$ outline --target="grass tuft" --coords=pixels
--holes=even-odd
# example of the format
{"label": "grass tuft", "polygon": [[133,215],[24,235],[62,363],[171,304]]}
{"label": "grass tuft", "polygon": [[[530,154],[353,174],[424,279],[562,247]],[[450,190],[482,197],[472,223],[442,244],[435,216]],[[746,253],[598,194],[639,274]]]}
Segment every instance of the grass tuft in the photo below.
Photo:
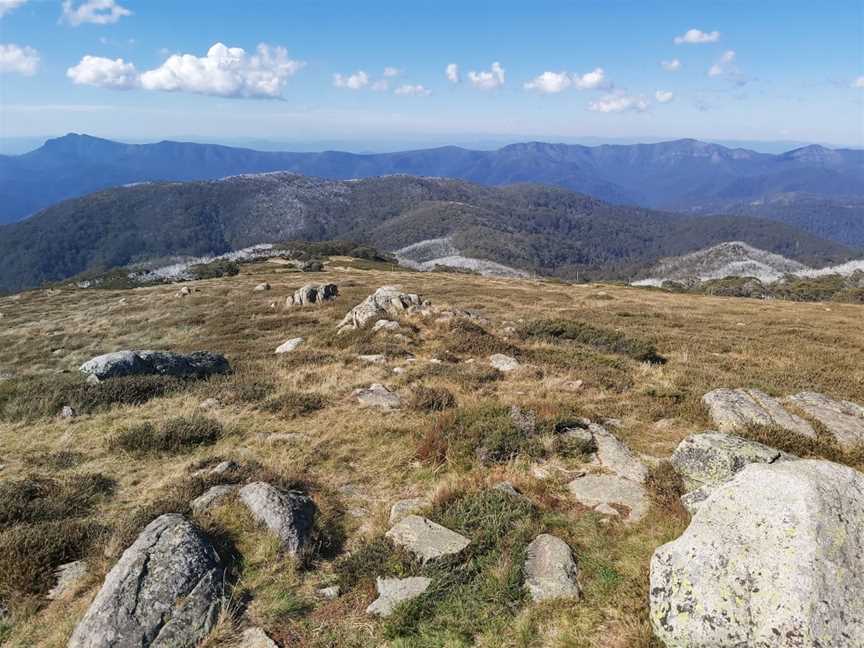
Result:
{"label": "grass tuft", "polygon": [[518,332],[522,338],[552,341],[571,341],[591,347],[602,352],[626,356],[638,361],[659,364],[664,364],[666,359],[659,355],[654,345],[645,341],[629,337],[620,332],[577,321],[562,319],[545,319],[530,322],[521,327]]}
{"label": "grass tuft", "polygon": [[408,404],[411,409],[422,412],[439,412],[456,407],[457,404],[455,396],[447,388],[421,386],[413,388]]}
{"label": "grass tuft", "polygon": [[148,422],[134,425],[118,433],[109,440],[109,448],[114,449],[121,449],[137,455],[156,454],[174,454],[187,451],[199,446],[213,444],[223,436],[224,432],[222,424],[212,419],[197,415],[173,418],[162,423],[158,427]]}

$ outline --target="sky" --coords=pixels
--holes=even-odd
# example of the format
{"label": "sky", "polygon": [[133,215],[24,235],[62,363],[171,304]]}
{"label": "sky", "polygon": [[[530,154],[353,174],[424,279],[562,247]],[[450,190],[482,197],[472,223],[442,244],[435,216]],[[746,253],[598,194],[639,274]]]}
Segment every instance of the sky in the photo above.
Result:
{"label": "sky", "polygon": [[699,0],[585,1],[381,0],[359,1],[245,0],[0,0],[0,138],[42,137],[74,132],[141,142],[172,138],[232,140],[393,142],[436,141],[441,143],[512,137],[557,140],[569,138],[775,140],[818,142],[838,146],[864,146],[864,0]]}

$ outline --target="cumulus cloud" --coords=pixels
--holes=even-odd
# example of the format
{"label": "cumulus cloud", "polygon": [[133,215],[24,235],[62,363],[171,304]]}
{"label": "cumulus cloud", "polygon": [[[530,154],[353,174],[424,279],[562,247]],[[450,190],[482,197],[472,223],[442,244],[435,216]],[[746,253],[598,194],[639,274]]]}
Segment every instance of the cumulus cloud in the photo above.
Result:
{"label": "cumulus cloud", "polygon": [[202,58],[189,54],[175,54],[166,59],[158,68],[138,73],[134,65],[121,59],[114,60],[86,55],[79,64],[67,70],[67,76],[77,83],[115,89],[127,89],[138,87],[148,90],[191,93],[227,97],[258,98],[279,98],[288,79],[304,66],[303,62],[290,59],[285,48],[260,44],[253,55],[238,47],[230,48],[221,43],[215,43]]}
{"label": "cumulus cloud", "polygon": [[680,36],[676,36],[672,41],[676,44],[701,44],[717,42],[720,38],[720,32],[718,31],[704,32],[698,29],[690,29]]}
{"label": "cumulus cloud", "polygon": [[3,17],[7,13],[25,4],[29,0],[0,0],[0,17]]}
{"label": "cumulus cloud", "polygon": [[455,63],[451,63],[446,66],[445,73],[448,80],[452,83],[460,83],[460,73],[459,66]]}
{"label": "cumulus cloud", "polygon": [[126,90],[138,87],[140,82],[139,75],[134,65],[125,61],[121,58],[112,59],[87,55],[83,57],[79,64],[68,69],[66,74],[75,84],[84,85],[89,85],[118,90]]}
{"label": "cumulus cloud", "polygon": [[131,15],[131,11],[120,5],[114,0],[88,0],[75,6],[71,0],[64,0],[62,5],[63,9],[62,20],[73,26],[78,26],[85,23],[103,25],[116,23],[123,17]]}
{"label": "cumulus cloud", "polygon": [[728,50],[722,54],[718,62],[711,66],[708,71],[708,76],[713,77],[721,76],[728,73],[736,72],[738,70],[734,67],[733,63],[736,57],[736,52],[732,50]]}
{"label": "cumulus cloud", "polygon": [[523,85],[525,89],[547,94],[559,93],[571,87],[582,90],[595,89],[609,87],[605,79],[605,74],[603,68],[597,68],[590,72],[580,75],[564,71],[559,72],[546,71]]}
{"label": "cumulus cloud", "polygon": [[468,78],[475,87],[482,90],[492,90],[501,87],[505,81],[505,71],[499,62],[493,62],[489,71],[484,71],[476,72],[471,70],[468,74]]}
{"label": "cumulus cloud", "polygon": [[649,103],[644,97],[624,94],[625,93],[615,93],[606,95],[600,99],[589,103],[588,109],[592,111],[606,113],[617,113],[630,111],[635,112],[645,112],[649,107]]}
{"label": "cumulus cloud", "polygon": [[398,95],[421,96],[426,96],[431,95],[431,91],[422,85],[403,84],[394,90],[394,94]]}
{"label": "cumulus cloud", "polygon": [[864,88],[864,76],[859,76],[851,83],[852,87],[857,88]]}
{"label": "cumulus cloud", "polygon": [[670,91],[658,90],[655,93],[655,98],[658,103],[664,104],[673,101],[674,97],[674,93]]}
{"label": "cumulus cloud", "polygon": [[0,44],[0,74],[12,73],[27,76],[35,75],[38,70],[40,59],[38,52],[31,47],[27,46],[22,47],[15,44]]}
{"label": "cumulus cloud", "polygon": [[398,68],[389,66],[384,68],[383,75],[385,77],[393,77],[401,75],[401,70]]}
{"label": "cumulus cloud", "polygon": [[383,92],[389,90],[389,81],[386,79],[381,79],[376,81],[370,86],[372,91],[379,92]]}
{"label": "cumulus cloud", "polygon": [[338,73],[333,75],[333,82],[336,87],[357,90],[366,87],[369,83],[369,78],[367,73],[361,69],[356,72],[347,76]]}
{"label": "cumulus cloud", "polygon": [[682,65],[681,61],[675,57],[674,59],[661,61],[660,64],[663,69],[670,72],[675,72],[681,69]]}

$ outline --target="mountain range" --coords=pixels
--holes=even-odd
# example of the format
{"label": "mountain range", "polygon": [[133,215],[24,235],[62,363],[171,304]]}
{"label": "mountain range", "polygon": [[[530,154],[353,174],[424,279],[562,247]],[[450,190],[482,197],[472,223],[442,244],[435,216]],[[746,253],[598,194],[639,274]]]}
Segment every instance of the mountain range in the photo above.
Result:
{"label": "mountain range", "polygon": [[0,223],[17,221],[57,202],[113,186],[148,181],[215,179],[236,174],[286,171],[328,179],[366,178],[394,174],[456,178],[490,186],[529,182],[552,185],[591,195],[607,202],[704,215],[725,214],[755,216],[788,223],[825,238],[856,247],[864,247],[864,151],[811,145],[776,155],[687,139],[651,144],[587,146],[533,142],[509,145],[494,151],[471,150],[452,146],[394,153],[359,154],[330,151],[315,153],[278,153],[214,145],[164,141],[153,144],[125,144],[83,135],[72,134],[47,141],[42,147],[24,155],[0,157]]}
{"label": "mountain range", "polygon": [[477,259],[525,272],[570,278],[633,278],[661,258],[681,255],[725,241],[738,241],[814,265],[842,262],[854,256],[853,250],[783,224],[745,216],[717,216],[708,218],[612,204],[560,187],[526,184],[491,187],[462,180],[395,175],[359,180],[328,180],[283,172],[239,175],[213,181],[142,183],[104,190],[60,203],[18,223],[0,226],[0,290],[18,290],[92,271],[168,257],[214,255],[260,243],[302,240],[350,239],[390,251],[422,250],[427,256],[431,249],[448,260]]}

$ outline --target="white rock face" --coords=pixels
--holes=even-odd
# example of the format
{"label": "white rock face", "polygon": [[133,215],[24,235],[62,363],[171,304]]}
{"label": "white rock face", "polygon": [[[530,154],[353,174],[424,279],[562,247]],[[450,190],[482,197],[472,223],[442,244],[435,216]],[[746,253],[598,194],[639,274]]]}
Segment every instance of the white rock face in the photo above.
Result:
{"label": "white rock face", "polygon": [[296,337],[286,341],[278,347],[275,351],[276,354],[280,354],[287,353],[293,351],[303,344],[304,338],[300,337]]}
{"label": "white rock face", "polygon": [[363,407],[373,407],[383,409],[393,409],[401,407],[401,399],[398,394],[390,390],[383,385],[376,383],[365,389],[359,389],[354,391],[353,395]]}
{"label": "white rock face", "polygon": [[575,479],[568,484],[568,489],[580,503],[602,513],[610,515],[618,515],[617,511],[609,505],[614,504],[626,505],[630,510],[627,521],[635,522],[641,519],[649,510],[650,506],[645,488],[639,483],[616,475],[600,474],[591,474]]}
{"label": "white rock face", "polygon": [[579,598],[581,592],[578,582],[579,571],[569,546],[562,540],[550,534],[540,534],[527,546],[524,570],[526,588],[534,602],[563,597]]}
{"label": "white rock face", "polygon": [[864,475],[848,467],[818,459],[750,464],[716,490],[702,503],[682,537],[655,550],[650,569],[650,616],[656,635],[670,648],[845,648],[862,645],[864,626]]}
{"label": "white rock face", "polygon": [[710,409],[710,415],[721,432],[734,433],[751,425],[780,427],[791,432],[814,438],[816,433],[812,426],[799,416],[790,413],[783,408],[779,401],[758,390],[752,389],[716,389],[704,395],[702,401]]}
{"label": "white rock face", "polygon": [[815,392],[802,392],[785,398],[786,402],[801,409],[807,415],[820,422],[837,440],[842,447],[849,448],[859,444],[864,444],[864,407],[849,401],[837,401]]}
{"label": "white rock face", "polygon": [[521,367],[521,363],[513,357],[502,354],[494,354],[490,356],[489,360],[492,367],[506,373],[513,371]]}
{"label": "white rock face", "polygon": [[366,612],[382,617],[390,616],[400,603],[416,598],[426,591],[431,583],[431,579],[425,577],[393,578],[379,578],[375,581],[379,597],[367,607]]}
{"label": "white rock face", "polygon": [[395,525],[386,533],[386,537],[390,539],[397,545],[405,548],[425,561],[459,553],[470,544],[470,540],[459,534],[425,518],[415,515],[408,515]]}

